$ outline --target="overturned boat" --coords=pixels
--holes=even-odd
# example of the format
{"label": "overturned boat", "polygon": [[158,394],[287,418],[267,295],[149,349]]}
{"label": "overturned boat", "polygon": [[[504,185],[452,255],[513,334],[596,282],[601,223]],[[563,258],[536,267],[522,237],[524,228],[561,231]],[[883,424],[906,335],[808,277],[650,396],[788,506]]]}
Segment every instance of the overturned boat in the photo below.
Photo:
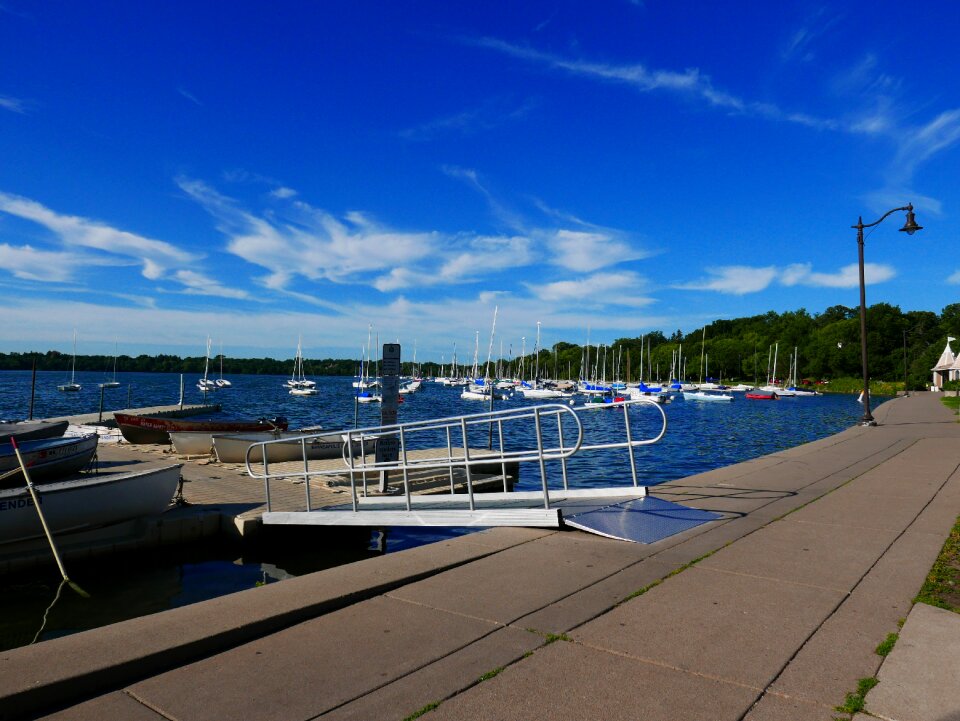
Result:
{"label": "overturned boat", "polygon": [[142,416],[116,412],[113,416],[123,436],[128,442],[138,444],[167,444],[171,442],[170,432],[234,433],[282,430],[287,430],[288,424],[287,418],[279,417],[271,419],[264,418],[253,420],[221,419],[208,419],[198,420],[172,417],[150,416]]}

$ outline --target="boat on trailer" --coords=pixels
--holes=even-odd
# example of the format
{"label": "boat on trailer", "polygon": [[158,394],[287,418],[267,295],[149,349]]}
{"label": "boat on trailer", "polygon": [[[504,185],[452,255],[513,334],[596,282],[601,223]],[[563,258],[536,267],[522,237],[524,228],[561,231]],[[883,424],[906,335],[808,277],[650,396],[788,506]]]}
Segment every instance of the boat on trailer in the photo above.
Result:
{"label": "boat on trailer", "polygon": [[114,418],[124,438],[130,443],[143,444],[166,444],[171,442],[170,432],[239,433],[253,431],[286,430],[288,426],[287,418],[279,417],[271,419],[264,418],[253,420],[221,419],[210,419],[198,420],[172,417],[150,416],[142,416],[115,412]]}

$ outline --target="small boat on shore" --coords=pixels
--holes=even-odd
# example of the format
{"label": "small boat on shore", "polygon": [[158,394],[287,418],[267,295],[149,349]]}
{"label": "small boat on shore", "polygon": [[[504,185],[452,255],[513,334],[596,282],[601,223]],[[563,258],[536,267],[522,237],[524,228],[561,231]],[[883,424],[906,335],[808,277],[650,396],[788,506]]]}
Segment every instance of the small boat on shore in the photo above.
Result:
{"label": "small boat on shore", "polygon": [[[95,528],[127,520],[162,513],[169,505],[179,484],[181,464],[130,472],[89,474],[35,485],[49,529],[55,535]],[[23,487],[0,490],[0,545],[42,537],[43,531],[34,503],[27,488]]]}
{"label": "small boat on shore", "polygon": [[[303,460],[305,450],[307,460],[317,460],[343,457],[345,438],[340,432],[324,435],[308,435],[309,430],[297,432],[222,434],[214,435],[212,441],[218,461],[222,463],[245,463],[247,459],[247,451],[252,445],[275,440],[284,442],[270,444],[267,448],[267,459],[269,463]],[[368,454],[375,451],[376,445],[375,439],[364,439],[362,450],[359,440],[353,442],[353,456],[359,456],[363,453]],[[250,462],[262,462],[262,454],[258,447],[250,456]]]}
{"label": "small boat on shore", "polygon": [[67,428],[70,421],[23,421],[21,422],[8,422],[0,423],[0,442],[8,443],[11,436],[18,442],[48,438],[62,437]]}
{"label": "small boat on shore", "polygon": [[209,419],[199,420],[171,417],[149,416],[141,416],[116,412],[114,418],[123,436],[128,442],[138,444],[166,444],[171,442],[170,432],[234,433],[277,430],[287,430],[288,420],[282,417],[271,419],[242,420],[230,419]]}
{"label": "small boat on shore", "polygon": [[[22,441],[18,440],[17,444],[24,463],[29,469],[31,480],[36,481],[59,478],[78,472],[89,464],[97,449],[98,434]],[[25,487],[25,482],[19,461],[11,443],[0,443],[0,488]]]}

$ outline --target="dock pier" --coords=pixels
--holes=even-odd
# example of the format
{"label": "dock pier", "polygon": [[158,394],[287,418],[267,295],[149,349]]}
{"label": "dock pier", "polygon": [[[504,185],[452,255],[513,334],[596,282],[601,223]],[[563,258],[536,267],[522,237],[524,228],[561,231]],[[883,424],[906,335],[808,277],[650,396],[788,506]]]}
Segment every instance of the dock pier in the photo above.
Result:
{"label": "dock pier", "polygon": [[[868,695],[866,709],[886,718],[945,720],[960,709],[960,693],[950,679],[960,661],[960,616],[912,602],[960,511],[960,425],[935,394],[921,393],[889,401],[874,411],[879,427],[855,427],[813,443],[657,486],[654,495],[721,514],[722,518],[650,544],[625,543],[575,531],[499,528],[386,555],[0,654],[0,718],[95,719],[381,719],[474,719],[561,718],[745,721],[831,719],[859,679],[879,674],[880,685]],[[901,632],[900,641],[886,661],[873,650],[888,634]],[[934,669],[916,649],[945,637]]]}

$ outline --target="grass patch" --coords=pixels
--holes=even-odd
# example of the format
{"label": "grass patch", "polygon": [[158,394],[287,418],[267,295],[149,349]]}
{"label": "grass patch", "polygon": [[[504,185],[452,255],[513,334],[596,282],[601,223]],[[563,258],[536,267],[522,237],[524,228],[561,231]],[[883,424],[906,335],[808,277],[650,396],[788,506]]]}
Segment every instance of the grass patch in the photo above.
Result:
{"label": "grass patch", "polygon": [[960,613],[960,518],[958,518],[928,575],[914,602],[920,602],[955,612]]}
{"label": "grass patch", "polygon": [[880,682],[874,677],[861,678],[858,682],[856,692],[848,693],[844,704],[840,706],[835,707],[835,710],[843,713],[852,714],[857,713],[863,710],[865,701],[866,694]]}
{"label": "grass patch", "polygon": [[498,667],[481,675],[477,680],[477,684],[478,683],[494,678],[504,670],[504,667]]}
{"label": "grass patch", "polygon": [[[662,578],[654,581],[642,588],[630,594],[617,603],[618,606],[644,594],[664,581],[678,574],[711,556],[721,548],[708,552],[675,569]],[[722,547],[730,545],[729,542]]]}
{"label": "grass patch", "polygon": [[441,702],[432,702],[408,716],[402,721],[412,721],[439,707]]}
{"label": "grass patch", "polygon": [[887,656],[892,650],[899,637],[898,633],[889,633],[884,641],[877,646],[875,650],[876,654],[883,657]]}
{"label": "grass patch", "polygon": [[947,407],[955,411],[960,410],[960,397],[953,395],[947,395],[945,392],[940,399],[943,404]]}

